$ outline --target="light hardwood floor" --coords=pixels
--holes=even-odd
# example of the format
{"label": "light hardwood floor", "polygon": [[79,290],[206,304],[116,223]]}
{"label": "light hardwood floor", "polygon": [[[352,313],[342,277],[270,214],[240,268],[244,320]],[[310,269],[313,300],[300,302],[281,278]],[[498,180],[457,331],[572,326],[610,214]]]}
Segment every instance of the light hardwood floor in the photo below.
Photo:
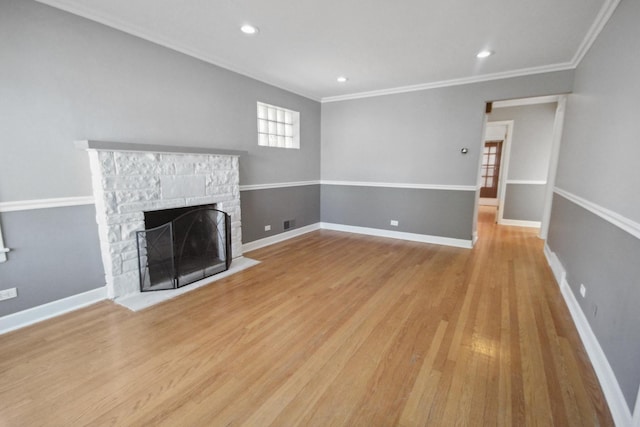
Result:
{"label": "light hardwood floor", "polygon": [[136,314],[107,301],[0,337],[0,426],[139,425],[200,426],[252,425],[437,426],[609,426],[613,423],[600,388],[562,298],[542,254],[542,243],[531,229],[494,226],[490,212],[481,211],[479,244],[469,250],[321,230],[247,254],[262,264]]}

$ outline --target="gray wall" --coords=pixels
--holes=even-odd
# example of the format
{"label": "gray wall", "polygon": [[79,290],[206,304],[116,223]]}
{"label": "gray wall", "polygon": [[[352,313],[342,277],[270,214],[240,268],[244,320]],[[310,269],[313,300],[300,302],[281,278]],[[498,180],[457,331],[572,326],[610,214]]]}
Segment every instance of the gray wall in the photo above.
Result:
{"label": "gray wall", "polygon": [[[74,148],[73,141],[81,139],[238,149],[249,151],[240,160],[240,185],[316,180],[320,179],[320,103],[251,79],[99,24],[30,0],[3,0],[0,4],[0,189],[0,202],[92,195],[88,154]],[[72,221],[60,221],[54,209],[1,214],[5,245],[16,250],[9,254],[9,261],[0,265],[0,289],[18,287],[19,298],[0,302],[0,316],[104,285],[103,275],[87,274],[87,270],[102,269],[94,215],[89,224],[79,225]],[[256,105],[257,100],[300,111],[301,150],[284,150],[257,146]],[[272,219],[265,214],[275,210],[285,217],[299,215],[299,206],[309,202],[309,195],[294,192],[287,196],[288,204],[278,207],[279,198],[258,197],[259,190],[254,190],[252,207],[242,217],[243,227],[250,233]],[[59,270],[49,264],[61,261],[53,247],[90,248],[95,250],[84,250],[81,263],[60,262]],[[85,215],[87,207],[68,207],[70,219]],[[319,217],[317,202],[310,209],[305,215]],[[316,188],[314,197],[319,201],[319,192]],[[39,238],[26,238],[35,233]]]}
{"label": "gray wall", "polygon": [[[287,220],[294,220],[296,224],[286,231],[318,223],[320,219],[320,185],[301,186],[247,191],[241,191],[241,207],[243,218],[256,218],[254,220],[242,223],[243,242],[246,243],[281,233],[285,231],[283,224]],[[267,225],[271,226],[270,232],[263,229]]]}
{"label": "gray wall", "polygon": [[[640,382],[640,370],[637,365],[640,360],[640,334],[638,306],[640,302],[640,262],[640,240],[561,196],[554,195],[548,242],[550,247],[559,257],[567,272],[567,280],[600,343],[615,374],[630,408],[633,409]],[[579,291],[580,284],[584,284],[587,289],[586,299],[581,297]]]}
{"label": "gray wall", "polygon": [[[513,107],[495,108],[489,116],[489,122],[513,120],[514,122],[510,149],[508,171],[503,167],[503,172],[507,174],[507,180],[538,181],[546,181],[549,168],[553,138],[553,131],[557,102]],[[512,183],[507,185],[504,197],[504,206],[503,219],[530,221],[541,221],[544,205],[544,194],[546,190],[546,185],[527,183]]]}
{"label": "gray wall", "polygon": [[8,255],[8,261],[0,265],[0,289],[18,287],[18,297],[0,302],[0,316],[8,314],[104,286],[105,281],[95,217],[96,213],[93,205],[6,212],[0,214],[4,240],[12,250]]}
{"label": "gray wall", "polygon": [[[571,91],[573,72],[566,71],[480,83],[368,98],[322,104],[322,180],[454,185],[476,185],[485,116],[484,111],[486,101],[563,93]],[[432,200],[426,199],[415,205],[404,205],[408,210],[427,205],[433,210],[438,209],[445,213],[455,212],[456,206],[450,204],[446,198],[440,197]],[[323,195],[322,218],[342,218],[337,210],[346,208],[338,205],[325,205]],[[465,224],[457,224],[461,229],[455,235],[471,236],[473,231],[473,212],[463,213],[470,220]],[[422,228],[424,234],[440,235],[440,228]],[[378,199],[380,205],[392,205],[393,199]],[[398,215],[423,215],[427,212],[407,212],[398,212]],[[350,225],[368,226],[363,218]],[[461,147],[469,147],[469,155],[460,155]],[[366,191],[364,187],[354,187],[351,192]],[[427,198],[437,194],[432,191],[424,194]],[[394,190],[385,190],[384,195],[392,194]],[[402,197],[403,190],[395,189],[400,193],[397,198]]]}
{"label": "gray wall", "polygon": [[[320,179],[320,104],[88,20],[29,0],[5,0],[0,5],[0,55],[2,62],[0,69],[0,116],[3,132],[3,154],[0,158],[0,171],[13,179],[0,179],[0,200],[9,201],[71,196],[86,196],[92,194],[87,154],[74,148],[73,141],[83,139],[240,149],[250,152],[240,160],[240,181],[241,185]],[[292,150],[257,147],[256,104],[257,100],[299,111],[301,123],[301,150]]]}
{"label": "gray wall", "polygon": [[[334,185],[323,185],[321,195],[321,218],[323,222],[372,228],[468,240],[473,239],[468,225],[472,219],[475,200],[475,192],[467,191],[453,191],[418,189],[403,189],[379,187],[365,187]],[[400,221],[398,226],[390,226],[390,220]]]}
{"label": "gray wall", "polygon": [[557,103],[551,103],[501,108],[495,108],[489,116],[489,122],[498,121],[513,120],[514,124],[510,152],[509,168],[507,178],[511,180],[529,180],[546,181],[551,153],[553,130]]}
{"label": "gray wall", "polygon": [[[568,101],[556,183],[558,187],[621,215],[640,224],[640,175],[638,171],[640,125],[638,103],[640,96],[640,25],[640,1],[623,0],[577,69],[573,94]],[[549,244],[567,270],[568,281],[583,309],[620,383],[629,407],[633,410],[640,381],[640,344],[638,308],[640,304],[639,270],[640,246],[637,239],[614,227],[602,218],[591,215],[582,208],[555,196],[549,231]],[[587,287],[587,296],[583,300],[576,290],[581,282]],[[598,305],[598,313],[595,317],[590,309]]]}
{"label": "gray wall", "polygon": [[507,184],[505,194],[503,216],[504,219],[518,220],[523,221],[541,221],[543,212],[546,187],[545,185],[517,184]]}

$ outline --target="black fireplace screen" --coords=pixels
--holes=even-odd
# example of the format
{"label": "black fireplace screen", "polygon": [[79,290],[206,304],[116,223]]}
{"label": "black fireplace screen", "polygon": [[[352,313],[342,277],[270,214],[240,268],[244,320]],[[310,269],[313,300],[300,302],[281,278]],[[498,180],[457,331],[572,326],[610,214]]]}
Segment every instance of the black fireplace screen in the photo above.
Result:
{"label": "black fireplace screen", "polygon": [[231,243],[230,220],[228,213],[209,207],[186,209],[174,210],[180,214],[176,218],[156,227],[136,232],[139,266],[140,290],[145,291],[174,289],[227,270],[231,262]]}

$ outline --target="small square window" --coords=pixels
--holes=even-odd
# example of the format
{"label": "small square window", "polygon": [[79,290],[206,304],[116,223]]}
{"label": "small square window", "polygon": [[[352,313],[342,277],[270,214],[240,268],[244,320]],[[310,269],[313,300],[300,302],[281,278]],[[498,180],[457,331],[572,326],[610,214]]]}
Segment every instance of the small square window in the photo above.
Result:
{"label": "small square window", "polygon": [[298,112],[267,104],[259,102],[257,104],[257,117],[258,145],[262,146],[286,148],[300,149],[299,130],[299,121],[300,113]]}

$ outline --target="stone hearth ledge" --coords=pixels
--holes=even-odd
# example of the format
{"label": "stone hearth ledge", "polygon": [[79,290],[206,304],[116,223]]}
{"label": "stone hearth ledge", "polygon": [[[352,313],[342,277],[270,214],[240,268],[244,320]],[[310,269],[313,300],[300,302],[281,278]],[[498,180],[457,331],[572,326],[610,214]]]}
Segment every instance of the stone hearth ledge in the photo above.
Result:
{"label": "stone hearth ledge", "polygon": [[151,144],[113,142],[106,141],[84,140],[74,142],[76,148],[84,150],[120,151],[131,152],[145,152],[168,153],[201,154],[222,155],[239,156],[248,154],[248,151],[202,147],[178,146]]}
{"label": "stone hearth ledge", "polygon": [[115,300],[116,303],[133,311],[139,311],[205,286],[251,267],[257,265],[261,262],[244,256],[233,259],[229,270],[208,277],[176,289],[144,292],[123,297]]}

